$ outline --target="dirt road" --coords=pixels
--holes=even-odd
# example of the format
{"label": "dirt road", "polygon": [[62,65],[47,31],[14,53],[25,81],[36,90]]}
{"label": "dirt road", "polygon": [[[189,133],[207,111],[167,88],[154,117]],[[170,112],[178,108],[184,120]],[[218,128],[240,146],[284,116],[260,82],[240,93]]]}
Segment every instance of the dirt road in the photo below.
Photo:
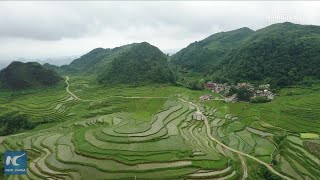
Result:
{"label": "dirt road", "polygon": [[[101,98],[103,99],[112,98],[118,98],[135,99],[167,99],[170,97],[157,97],[141,96],[109,96],[105,98]],[[93,101],[102,100],[100,99],[92,100],[88,100],[82,99],[77,96],[69,90],[69,86],[70,86],[68,81],[69,79],[68,75],[67,77],[66,75],[66,79],[65,83],[67,84],[66,90],[71,96],[77,100],[84,101]]]}
{"label": "dirt road", "polygon": [[[238,155],[243,156],[244,156],[253,160],[259,163],[260,164],[264,165],[266,167],[273,173],[284,179],[290,180],[292,179],[276,171],[271,165],[266,163],[259,159],[255,157],[245,153],[232,148],[224,144],[216,139],[212,136],[211,129],[208,121],[207,118],[204,118],[204,122],[207,130],[207,134],[211,140],[215,141],[218,144],[224,148],[238,154]],[[191,102],[188,102],[180,98],[178,99],[183,102],[188,103],[196,107],[197,111],[197,112],[202,114],[199,107],[195,104]],[[243,173],[247,174],[247,170]],[[204,117],[206,116],[204,115],[203,115]]]}
{"label": "dirt road", "polygon": [[82,99],[78,97],[69,90],[69,83],[68,82],[69,78],[70,77],[66,76],[66,81],[65,82],[67,85],[66,90],[71,96],[77,100],[82,100]]}

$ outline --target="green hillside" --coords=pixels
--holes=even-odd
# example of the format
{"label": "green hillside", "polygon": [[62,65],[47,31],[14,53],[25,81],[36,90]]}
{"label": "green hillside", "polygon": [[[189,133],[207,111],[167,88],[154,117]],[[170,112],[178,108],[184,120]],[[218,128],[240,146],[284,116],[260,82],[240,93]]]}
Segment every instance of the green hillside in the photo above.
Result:
{"label": "green hillside", "polygon": [[118,84],[122,83],[129,84],[136,84],[159,83],[171,83],[175,80],[167,62],[167,56],[154,46],[153,46],[148,43],[144,42],[131,45],[129,49],[115,57],[106,68],[104,72],[99,75],[98,79],[100,83],[109,84]]}
{"label": "green hillside", "polygon": [[29,62],[25,63],[14,61],[16,62],[13,62],[8,66],[4,69],[0,71],[0,87],[4,88],[13,89],[20,89],[31,88],[56,85],[58,82],[62,80],[62,78],[55,72],[44,67],[38,63],[36,62]]}
{"label": "green hillside", "polygon": [[227,32],[221,32],[210,36],[200,41],[196,41],[172,56],[171,59],[172,64],[176,66],[181,70],[187,70],[194,71],[200,73],[207,73],[212,72],[216,65],[221,62],[229,51],[234,48],[242,44],[245,39],[249,36],[255,32],[248,28],[241,28],[239,29]]}
{"label": "green hillside", "polygon": [[259,30],[239,48],[231,52],[224,62],[220,65],[221,69],[219,76],[223,76],[232,81],[264,81],[276,85],[283,86],[297,83],[310,76],[320,78],[320,26],[300,25],[289,23],[282,23],[280,24],[275,24]]}
{"label": "green hillside", "polygon": [[309,82],[320,77],[320,27],[311,25],[300,25],[286,22],[288,23],[274,24],[265,28],[255,31],[245,28],[240,29],[228,32],[217,33],[201,41],[190,44],[190,45],[171,57],[172,64],[177,67],[178,72],[183,72],[182,76],[186,77],[194,74],[198,74],[202,76],[210,76],[213,80],[217,81],[240,82],[269,83],[275,86],[285,86],[295,84],[299,84],[302,82]]}
{"label": "green hillside", "polygon": [[106,48],[108,49],[98,48],[94,49],[88,53],[73,61],[69,65],[65,67],[60,67],[63,68],[64,72],[77,72],[82,74],[84,73],[93,74],[91,73],[97,74],[102,73],[106,66],[111,62],[118,56],[132,47],[135,44],[128,44],[130,45],[125,45],[120,47],[112,48],[114,49]]}

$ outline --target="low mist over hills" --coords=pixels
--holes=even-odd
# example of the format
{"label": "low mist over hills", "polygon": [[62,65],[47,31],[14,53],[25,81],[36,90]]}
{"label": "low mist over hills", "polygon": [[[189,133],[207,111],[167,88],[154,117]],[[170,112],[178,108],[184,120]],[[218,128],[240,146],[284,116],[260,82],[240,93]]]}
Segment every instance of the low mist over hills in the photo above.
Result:
{"label": "low mist over hills", "polygon": [[4,69],[0,71],[0,88],[17,89],[33,88],[38,87],[49,86],[56,85],[59,81],[63,80],[62,79],[57,73],[52,70],[46,68],[36,62],[30,62],[26,63],[20,62],[14,61],[16,62],[13,62],[8,66]]}

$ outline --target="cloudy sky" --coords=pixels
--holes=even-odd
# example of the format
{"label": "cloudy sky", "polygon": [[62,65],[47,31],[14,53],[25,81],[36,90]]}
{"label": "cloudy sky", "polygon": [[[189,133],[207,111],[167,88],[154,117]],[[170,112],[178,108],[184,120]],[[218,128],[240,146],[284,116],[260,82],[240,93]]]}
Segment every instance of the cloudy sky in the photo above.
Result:
{"label": "cloudy sky", "polygon": [[77,2],[60,1],[56,2],[29,2],[17,1],[15,2],[0,2],[0,62],[20,58],[34,59],[82,55],[95,47],[111,48],[130,43],[146,41],[158,47],[165,52],[181,49],[190,43],[204,38],[216,32],[232,30],[243,27],[248,27],[255,30],[274,23],[288,21],[301,24],[309,24],[320,25],[320,2],[256,2],[252,1],[240,2],[194,2],[190,1],[160,2],[135,1],[131,2],[100,2],[87,2],[83,1]]}

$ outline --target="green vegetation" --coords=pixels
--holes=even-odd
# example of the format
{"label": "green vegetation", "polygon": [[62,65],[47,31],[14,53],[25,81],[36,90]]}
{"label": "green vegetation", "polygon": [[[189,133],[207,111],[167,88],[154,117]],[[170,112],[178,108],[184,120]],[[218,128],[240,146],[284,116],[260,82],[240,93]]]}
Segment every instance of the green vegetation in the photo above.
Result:
{"label": "green vegetation", "polygon": [[32,88],[55,85],[61,81],[62,79],[57,73],[42,66],[38,63],[34,62],[23,63],[14,61],[16,62],[12,62],[9,66],[4,69],[0,71],[0,87],[5,88],[17,90],[22,89],[28,88]]}
{"label": "green vegetation", "polygon": [[239,100],[244,101],[249,101],[253,94],[254,93],[245,87],[240,87],[237,91],[236,96]]}
{"label": "green vegetation", "polygon": [[310,152],[312,154],[314,154],[319,160],[320,158],[320,150],[319,152],[320,148],[320,143],[313,142],[309,141],[305,141],[303,142],[304,148],[305,146],[309,153]]}
{"label": "green vegetation", "polygon": [[[203,126],[199,123],[186,125],[184,121],[191,121],[190,116],[194,110],[186,104],[177,100],[176,95],[186,97],[192,94],[191,98],[197,98],[203,92],[196,92],[181,87],[167,86],[156,87],[152,86],[132,87],[119,86],[106,88],[93,82],[91,78],[81,78],[70,78],[70,89],[83,100],[77,100],[71,97],[62,87],[41,92],[31,91],[26,94],[17,94],[10,99],[5,95],[0,96],[2,107],[7,113],[17,105],[22,112],[31,113],[32,121],[41,122],[42,114],[53,118],[50,126],[41,125],[22,134],[18,134],[0,139],[4,148],[8,150],[26,149],[30,155],[29,170],[27,179],[43,178],[48,176],[57,178],[78,177],[87,179],[91,177],[102,178],[119,178],[127,179],[136,176],[142,178],[171,179],[187,177],[202,169],[217,172],[217,177],[236,176],[232,167],[228,167],[227,158],[223,157],[213,148],[214,143],[207,139]],[[213,177],[214,173],[196,174],[201,177]],[[205,153],[197,155],[198,148]],[[222,169],[226,169],[225,173],[218,173]],[[197,131],[201,127],[202,131]],[[199,143],[197,147],[193,145]]]}
{"label": "green vegetation", "polygon": [[320,33],[320,29],[318,26],[302,25],[298,25],[290,23],[284,23],[280,24],[275,24],[259,30],[252,35],[243,46],[232,52],[226,58],[221,65],[221,75],[230,80],[236,81],[266,82],[276,86],[285,86],[301,82],[308,77],[320,77],[319,70],[319,54],[318,54],[320,41],[318,37]]}
{"label": "green vegetation", "polygon": [[252,103],[261,103],[270,102],[270,100],[265,96],[258,96],[254,98],[251,98],[250,101]]}
{"label": "green vegetation", "polygon": [[145,42],[139,44],[135,44],[127,51],[116,57],[110,64],[106,69],[98,78],[100,83],[109,84],[131,84],[135,85],[139,84],[160,83],[174,83],[174,78],[172,73],[167,62],[167,57],[157,48]]}
{"label": "green vegetation", "polygon": [[291,24],[293,23],[285,23],[275,24],[259,30],[253,31],[247,28],[242,28],[237,30],[215,34],[201,41],[193,43],[172,56],[170,62],[175,66],[178,73],[183,78],[188,74],[199,73],[198,78],[204,78],[219,82],[241,82],[268,83],[275,87],[281,87],[291,85],[311,85],[315,82],[319,82],[320,73],[319,60],[319,46],[320,42],[319,38],[320,30],[319,26]]}
{"label": "green vegetation", "polygon": [[[167,85],[161,86],[145,86],[135,87],[121,86],[105,87],[94,82],[94,76],[70,76],[70,91],[83,100],[77,100],[68,94],[62,86],[43,90],[31,90],[24,93],[17,93],[5,92],[0,96],[1,108],[5,116],[14,109],[19,109],[21,113],[30,115],[30,122],[40,123],[34,129],[30,129],[23,134],[5,137],[1,142],[5,150],[26,149],[30,157],[28,178],[41,177],[77,177],[88,178],[92,177],[131,178],[135,176],[145,178],[152,176],[156,179],[167,178],[171,179],[189,177],[213,178],[226,177],[237,179],[241,176],[242,169],[239,161],[234,159],[235,155],[218,146],[208,138],[203,122],[193,120],[192,116],[195,108],[176,99],[179,97],[196,102],[206,91],[196,91],[184,88]],[[317,103],[318,92],[316,87],[301,89],[284,89],[279,92],[279,98],[267,104],[233,103],[225,103],[221,101],[204,101],[201,106],[203,112],[208,118],[214,136],[225,144],[233,148],[257,157],[267,163],[273,163],[276,169],[282,166],[282,160],[276,157],[280,156],[287,161],[294,162],[293,170],[299,174],[305,173],[317,176],[318,171],[309,167],[317,162],[309,152],[314,152],[316,146],[311,145],[312,151],[304,146],[299,136],[291,136],[287,137],[284,129],[292,128],[291,133],[306,131],[294,126],[288,126],[287,122],[292,119],[286,112],[281,115],[282,122],[275,119],[269,119],[268,115],[276,117],[276,113],[297,103],[304,106],[308,105],[300,102],[302,97],[312,100],[313,109]],[[274,176],[262,166],[254,171],[248,171],[251,178],[268,178]],[[48,120],[46,124],[41,124],[44,118]],[[295,156],[291,151],[299,152]],[[304,161],[300,156],[307,157]],[[26,128],[16,132],[23,132]],[[302,170],[300,166],[307,167]],[[309,130],[315,129],[314,125]]]}
{"label": "green vegetation", "polygon": [[153,46],[146,42],[134,43],[111,49],[96,48],[88,53],[73,61],[70,64],[59,67],[45,63],[45,67],[56,71],[63,75],[81,75],[96,76],[96,82],[109,86],[120,85],[135,85],[133,86],[151,84],[162,84],[166,83],[171,84],[175,82],[175,77],[167,61],[168,57],[157,48],[158,47]]}
{"label": "green vegetation", "polygon": [[319,139],[320,138],[319,134],[309,133],[300,133],[301,138],[306,139]]}
{"label": "green vegetation", "polygon": [[0,150],[0,178],[4,178],[4,155]]}
{"label": "green vegetation", "polygon": [[241,45],[247,37],[251,35],[254,31],[248,28],[242,28],[236,30],[227,32],[223,32],[212,35],[207,38],[203,40],[194,42],[171,57],[171,63],[175,66],[177,66],[178,70],[182,71],[193,71],[203,73],[201,74],[211,73],[215,70],[215,66],[221,62],[230,50],[230,49]]}
{"label": "green vegetation", "polygon": [[[30,85],[21,87],[43,87],[25,89],[17,91],[3,89],[0,94],[0,179],[11,179],[19,178],[28,179],[45,179],[49,177],[57,179],[146,179],[241,179],[246,168],[249,179],[281,179],[266,167],[294,179],[319,179],[320,149],[319,133],[320,129],[320,85],[312,83],[317,74],[307,69],[302,71],[297,59],[312,59],[306,65],[316,69],[317,60],[310,57],[297,47],[307,48],[305,52],[314,53],[309,46],[317,40],[318,27],[297,25],[285,23],[271,26],[254,32],[246,28],[218,34],[191,45],[171,58],[171,63],[178,68],[179,83],[184,82],[183,86],[174,86],[175,76],[171,71],[167,61],[168,57],[155,47],[147,43],[132,44],[112,49],[95,49],[66,66],[58,67],[47,64],[45,66],[69,77],[67,90],[65,85],[49,86],[44,81],[37,79],[43,71],[52,72],[45,68],[34,75],[24,74]],[[250,101],[255,103],[241,102],[227,103],[220,100],[220,95],[205,89],[203,85],[211,76],[204,76],[201,72],[209,73],[222,64],[235,72],[225,72],[225,68],[211,74],[225,73],[219,80],[241,81],[239,80],[270,82],[279,86],[294,84],[303,81],[307,86],[295,86],[277,89],[277,98],[269,103],[260,103],[266,101],[266,97],[256,97]],[[28,175],[23,177],[3,177],[3,153],[7,150],[28,150]],[[249,101],[252,93],[249,89],[231,87],[230,92],[243,101]],[[2,79],[12,71],[12,66],[40,66],[33,63],[22,64],[16,62],[0,73]],[[216,98],[206,101],[200,101],[199,96],[209,94]],[[288,71],[292,79],[285,83],[281,79]],[[233,62],[234,52],[238,52],[239,63]],[[252,77],[251,71],[261,71],[258,77]],[[238,150],[245,154],[244,161],[240,160]],[[268,65],[270,71],[263,71],[264,64]],[[274,69],[272,65],[280,67],[279,63],[283,65],[282,69]],[[241,61],[248,57],[249,65]],[[232,149],[215,142],[213,138]],[[288,34],[278,33],[288,29]],[[283,41],[292,44],[286,45],[278,42]],[[291,73],[291,66],[297,66]],[[249,68],[249,73],[241,71]],[[24,73],[29,68],[22,68]],[[271,58],[279,60],[274,63]],[[235,67],[229,63],[240,65]],[[256,47],[258,52],[253,52]],[[253,56],[249,57],[249,51]]]}
{"label": "green vegetation", "polygon": [[0,117],[0,134],[1,136],[6,135],[13,134],[21,132],[25,130],[29,130],[34,128],[37,124],[33,122],[32,121],[28,116],[24,114],[20,114],[19,112],[10,112]]}
{"label": "green vegetation", "polygon": [[203,90],[204,88],[203,82],[195,81],[196,80],[192,81],[189,83],[187,83],[186,87],[193,90]]}

